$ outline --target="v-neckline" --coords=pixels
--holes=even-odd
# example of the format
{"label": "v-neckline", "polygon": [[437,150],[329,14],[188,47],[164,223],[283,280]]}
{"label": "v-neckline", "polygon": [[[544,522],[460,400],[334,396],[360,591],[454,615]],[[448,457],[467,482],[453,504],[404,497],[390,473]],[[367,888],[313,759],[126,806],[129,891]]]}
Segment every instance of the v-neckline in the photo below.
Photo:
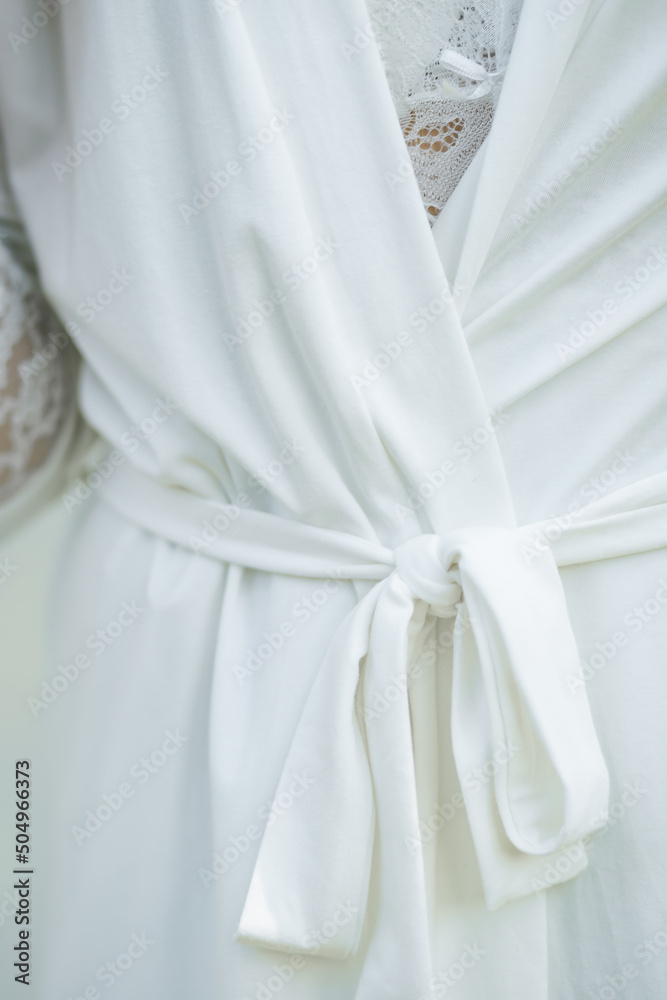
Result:
{"label": "v-neckline", "polygon": [[524,0],[514,41],[490,131],[430,231],[461,316],[468,301],[488,253],[509,200],[575,44],[591,0],[578,4],[567,18],[553,27],[547,16],[551,10],[552,0]]}

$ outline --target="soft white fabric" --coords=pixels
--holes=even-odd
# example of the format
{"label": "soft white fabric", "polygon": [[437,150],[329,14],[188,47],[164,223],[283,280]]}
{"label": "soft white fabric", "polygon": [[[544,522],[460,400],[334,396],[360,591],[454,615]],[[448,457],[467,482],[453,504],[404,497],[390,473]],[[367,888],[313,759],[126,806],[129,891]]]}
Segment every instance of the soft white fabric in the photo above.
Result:
{"label": "soft white fabric", "polygon": [[[636,952],[667,925],[664,859],[657,832],[667,813],[661,770],[665,747],[664,488],[664,232],[662,7],[650,2],[641,20],[619,0],[557,8],[525,0],[490,134],[431,230],[413,176],[390,186],[406,150],[380,56],[372,43],[347,51],[368,16],[358,0],[264,4],[244,0],[240,5],[68,4],[2,64],[0,94],[10,178],[37,258],[42,285],[64,321],[81,328],[80,409],[113,450],[90,481],[72,484],[63,500],[73,517],[51,609],[53,658],[48,679],[75,678],[35,693],[35,725],[43,732],[56,796],[49,825],[54,861],[38,964],[41,996],[80,996],[138,933],[153,942],[113,984],[114,996],[379,1000],[442,996],[580,1000],[634,963],[624,996],[658,1000],[661,965]],[[459,582],[472,624],[428,614],[405,544],[425,536],[505,539],[524,526],[537,578],[553,597],[518,592],[554,620],[559,642],[541,662],[570,663],[570,628],[586,670],[566,670],[573,720],[548,714],[541,686],[526,731],[567,733],[591,750],[573,782],[566,739],[551,740],[540,766],[566,758],[565,799],[588,787],[584,764],[593,765],[591,815],[565,831],[563,855],[527,876],[532,891],[491,910],[483,893],[517,896],[498,860],[503,777],[523,765],[510,746],[482,772],[465,770],[490,735],[484,708],[492,664],[504,683],[536,679],[523,657],[529,627],[475,545],[460,549]],[[310,933],[305,956],[255,947],[236,938],[285,928],[258,928],[261,877],[281,878],[270,852],[296,872],[337,866],[328,848],[370,840],[354,813],[332,815],[325,844],[302,843],[317,822],[314,773],[296,773],[270,809],[291,752],[307,753],[302,726],[317,728],[313,766],[368,726],[368,746],[354,746],[354,766],[370,761],[377,815],[365,911],[347,897]],[[313,537],[306,550],[252,542],[270,565],[251,562],[246,537],[235,554],[212,558],[214,545],[234,545],[233,526],[249,513],[278,517],[292,541]],[[131,472],[154,488],[217,512],[173,540],[166,500],[152,504],[150,526],[137,523],[142,493]],[[395,668],[396,703],[360,692],[379,718],[354,720],[354,658],[369,642],[363,684]],[[328,648],[346,650],[329,703],[318,703]],[[294,920],[321,914],[316,885],[296,888]],[[16,33],[33,9],[16,1],[2,11],[3,30]],[[598,743],[611,779],[609,820],[604,814]],[[125,781],[133,793],[113,814],[106,800]],[[560,591],[545,546],[554,548],[570,624],[564,620]],[[544,842],[561,829],[548,795]],[[327,957],[344,939],[358,944],[348,959]],[[482,642],[512,652],[502,663],[485,657]],[[411,643],[423,643],[404,692]],[[162,760],[143,782],[141,759]],[[318,532],[336,540],[322,557]],[[381,604],[385,629],[368,621]]]}
{"label": "soft white fabric", "polygon": [[[481,799],[467,809],[488,907],[493,908],[534,891],[534,880],[563,850],[607,823],[608,779],[582,685],[573,695],[566,680],[578,670],[578,654],[557,569],[549,548],[533,558],[529,540],[536,529],[470,528],[445,536],[421,535],[402,543],[394,552],[321,529],[309,529],[271,515],[240,511],[206,547],[207,555],[265,571],[323,577],[333,564],[335,578],[368,579],[385,576],[359,603],[335,635],[309,694],[275,796],[287,796],[295,774],[307,773],[315,788],[289,811],[289,820],[266,831],[241,920],[239,939],[281,950],[322,954],[341,959],[356,951],[363,927],[374,840],[384,832],[389,842],[401,826],[404,841],[420,829],[414,776],[397,786],[397,778],[412,755],[407,681],[436,616],[454,620],[453,749],[462,788],[466,774],[492,760],[499,747],[512,747],[512,756]],[[217,507],[178,491],[165,492],[127,471],[107,483],[105,496],[117,510],[147,529],[156,527],[156,510],[163,536],[187,548],[201,523],[216,525]],[[648,539],[627,544],[619,525],[610,536],[631,552],[663,547],[667,541],[666,502],[640,511],[637,528],[650,519]],[[330,943],[307,945],[310,929],[323,925],[341,900],[350,901],[356,916]],[[383,879],[396,883],[384,892],[398,904],[419,877],[398,856],[383,864]],[[380,724],[373,723],[372,695],[399,683],[403,702]],[[615,519],[587,521],[588,531],[569,559],[580,562],[588,558],[584,542]],[[586,862],[579,843],[577,865],[570,866],[568,877],[576,876]],[[592,558],[619,554],[608,542]],[[354,714],[358,688],[360,693],[361,725]],[[659,498],[667,488],[664,475],[656,486]]]}

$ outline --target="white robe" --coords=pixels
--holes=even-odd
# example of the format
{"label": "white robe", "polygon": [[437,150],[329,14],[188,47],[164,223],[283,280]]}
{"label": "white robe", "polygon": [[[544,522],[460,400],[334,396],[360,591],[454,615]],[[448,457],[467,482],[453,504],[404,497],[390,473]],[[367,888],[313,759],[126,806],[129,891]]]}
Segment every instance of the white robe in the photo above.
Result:
{"label": "white robe", "polygon": [[[664,379],[665,223],[664,12],[661,5],[525,2],[491,134],[430,231],[377,51],[357,39],[368,18],[360,0],[272,3],[236,5],[69,4],[17,43],[0,70],[0,100],[10,179],[39,266],[41,283],[83,354],[79,408],[112,450],[85,487],[72,483],[62,500],[72,517],[50,608],[49,689],[35,690],[35,726],[44,736],[39,765],[55,789],[48,826],[50,897],[34,941],[40,996],[178,997],[415,1000],[420,997],[504,998],[658,997],[665,979],[664,756],[667,542]],[[515,845],[533,820],[544,856],[510,847],[510,825],[523,810]],[[17,33],[34,8],[16,0],[2,11],[3,34]],[[458,645],[449,637],[457,605]]]}

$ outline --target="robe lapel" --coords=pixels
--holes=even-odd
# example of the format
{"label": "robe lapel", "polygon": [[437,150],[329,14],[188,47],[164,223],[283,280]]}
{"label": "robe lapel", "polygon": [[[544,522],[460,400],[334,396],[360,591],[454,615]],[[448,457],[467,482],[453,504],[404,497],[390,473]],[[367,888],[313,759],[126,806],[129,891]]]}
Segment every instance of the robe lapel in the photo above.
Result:
{"label": "robe lapel", "polygon": [[555,20],[553,0],[525,0],[516,36],[490,133],[469,169],[435,223],[432,232],[442,264],[454,293],[460,316],[464,312],[518,178],[526,162],[580,32],[591,0],[571,4],[572,13]]}

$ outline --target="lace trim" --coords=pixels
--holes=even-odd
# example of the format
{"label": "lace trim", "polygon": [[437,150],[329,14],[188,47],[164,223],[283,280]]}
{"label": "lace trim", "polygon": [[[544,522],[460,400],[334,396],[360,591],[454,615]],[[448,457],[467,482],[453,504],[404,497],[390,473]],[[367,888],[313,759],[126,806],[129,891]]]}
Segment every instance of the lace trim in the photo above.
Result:
{"label": "lace trim", "polygon": [[454,0],[367,0],[368,12],[426,211],[432,223],[444,206],[489,132],[518,23],[522,0],[479,0],[473,3]]}
{"label": "lace trim", "polygon": [[74,354],[69,337],[64,333],[33,279],[12,260],[4,246],[0,243],[0,502],[20,488],[33,470],[37,469],[46,459],[68,412],[68,403],[73,397]]}

